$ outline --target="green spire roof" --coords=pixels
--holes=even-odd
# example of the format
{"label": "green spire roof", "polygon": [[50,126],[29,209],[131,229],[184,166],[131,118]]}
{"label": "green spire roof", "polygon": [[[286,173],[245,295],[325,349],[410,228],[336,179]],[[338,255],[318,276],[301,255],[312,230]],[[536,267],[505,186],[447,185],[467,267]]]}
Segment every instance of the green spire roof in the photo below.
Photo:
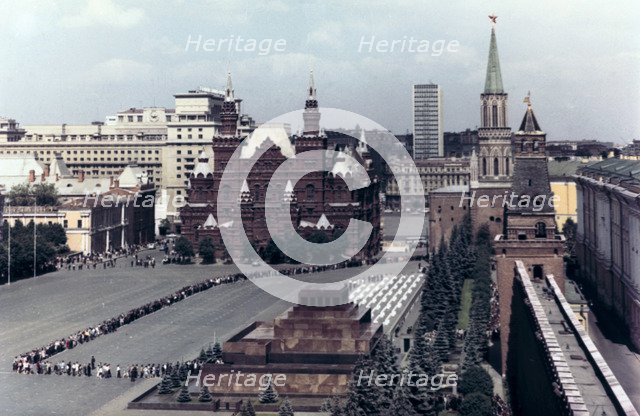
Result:
{"label": "green spire roof", "polygon": [[486,77],[484,93],[487,94],[500,94],[504,93],[497,47],[497,42],[494,28],[492,28],[491,33],[490,45]]}

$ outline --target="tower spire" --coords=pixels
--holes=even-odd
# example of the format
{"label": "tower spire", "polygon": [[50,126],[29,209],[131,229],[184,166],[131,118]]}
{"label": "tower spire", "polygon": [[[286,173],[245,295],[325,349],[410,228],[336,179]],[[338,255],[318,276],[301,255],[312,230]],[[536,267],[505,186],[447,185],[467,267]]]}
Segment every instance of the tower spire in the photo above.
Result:
{"label": "tower spire", "polygon": [[227,75],[227,80],[225,94],[225,101],[234,101],[234,92],[232,84],[231,74],[230,70],[228,70]]}
{"label": "tower spire", "polygon": [[313,70],[314,69],[310,70],[309,85],[309,99],[312,100],[316,100],[316,91],[314,79]]}
{"label": "tower spire", "polygon": [[530,91],[524,99],[523,102],[527,104],[527,108],[519,129],[519,132],[524,132],[528,133],[535,132],[540,132],[541,130],[533,111],[530,95]]}
{"label": "tower spire", "polygon": [[317,136],[320,132],[319,122],[320,120],[320,113],[318,107],[318,101],[317,101],[315,84],[313,74],[313,70],[311,70],[309,79],[308,96],[305,102],[305,109],[303,113],[304,127],[303,131],[304,135]]}
{"label": "tower spire", "polygon": [[[502,80],[500,66],[495,28],[495,22],[492,18],[493,25],[491,31],[490,45],[489,52],[486,76],[484,94],[500,94],[504,93]],[[498,18],[495,16],[489,16],[492,17]]]}
{"label": "tower spire", "polygon": [[234,96],[234,92],[231,79],[231,72],[228,70],[227,77],[227,83],[225,92],[225,96],[220,115],[222,124],[220,132],[224,136],[236,136],[237,130],[238,112]]}

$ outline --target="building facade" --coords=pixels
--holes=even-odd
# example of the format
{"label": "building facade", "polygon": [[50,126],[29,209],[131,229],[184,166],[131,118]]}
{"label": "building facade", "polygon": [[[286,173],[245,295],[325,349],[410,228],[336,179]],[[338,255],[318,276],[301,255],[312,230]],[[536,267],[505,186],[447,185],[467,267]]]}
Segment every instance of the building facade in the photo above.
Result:
{"label": "building facade", "polygon": [[[203,145],[208,144],[220,128],[220,111],[225,93],[212,89],[201,87],[198,89],[175,95],[175,108],[169,109],[159,107],[131,108],[107,117],[106,121],[80,125],[61,124],[57,125],[29,125],[22,128],[13,120],[0,118],[0,155],[18,155],[35,154],[38,161],[49,165],[58,153],[75,176],[82,171],[88,177],[114,177],[120,174],[127,165],[134,163],[141,167],[158,189],[157,218],[168,218],[179,222],[178,207],[183,203],[190,173],[195,166],[197,157]],[[248,115],[240,115],[237,121],[239,131],[248,132],[254,128],[254,122]],[[241,100],[236,98],[236,103],[239,113]]]}
{"label": "building facade", "polygon": [[[438,188],[456,186],[469,186],[470,172],[469,159],[445,158],[431,158],[429,159],[418,159],[414,163],[418,170],[425,196]],[[391,169],[387,167],[387,178],[385,194],[385,205],[386,209],[399,210],[401,207],[400,191],[397,178],[391,173]],[[406,173],[406,177],[401,180],[406,189],[402,190],[410,194],[414,194],[419,188],[419,184],[413,183],[410,178],[413,178],[413,170],[406,164],[398,160],[394,172]],[[424,207],[415,207],[419,209]]]}
{"label": "building facade", "polygon": [[608,159],[580,169],[576,177],[578,206],[577,252],[581,275],[594,290],[598,300],[608,308],[627,326],[632,341],[636,347],[640,348],[640,203],[640,162],[632,160]]}
{"label": "building facade", "polygon": [[444,156],[443,126],[442,121],[442,91],[439,85],[433,84],[414,84],[412,94],[413,104],[413,158],[417,160],[427,158],[440,157]]}
{"label": "building facade", "polygon": [[[180,212],[182,223],[182,235],[189,239],[197,249],[200,240],[206,237],[213,238],[217,257],[225,256],[231,248],[225,247],[220,234],[220,227],[239,226],[235,224],[220,224],[216,219],[218,211],[226,208],[218,206],[219,200],[229,204],[228,209],[233,209],[236,204],[236,197],[229,188],[219,188],[223,172],[233,178],[249,172],[247,179],[237,184],[241,191],[238,199],[244,230],[249,240],[259,253],[264,252],[271,239],[265,218],[266,191],[275,169],[285,161],[302,152],[328,149],[327,137],[320,130],[320,115],[313,78],[311,79],[304,111],[304,133],[292,140],[282,126],[261,126],[246,139],[237,128],[238,109],[234,104],[233,89],[229,75],[225,101],[221,112],[222,126],[219,135],[213,138],[212,149],[214,159],[212,164],[206,147],[201,153],[197,164],[191,176],[187,202]],[[371,186],[350,191],[342,178],[355,173],[348,159],[337,158],[330,172],[315,172],[307,174],[294,185],[290,181],[277,193],[283,196],[279,203],[285,215],[282,220],[292,222],[298,233],[304,237],[319,233],[330,239],[339,235],[346,229],[351,219],[357,219],[371,223],[374,229],[362,253],[356,253],[361,259],[379,252],[381,239],[380,218],[379,183],[373,172],[366,145],[361,143],[356,149],[348,146],[341,151],[365,165],[371,181]],[[224,172],[229,160],[238,147],[241,147],[240,165],[247,166],[238,172]],[[253,166],[251,158],[257,148],[267,149]],[[300,160],[294,169],[305,171],[304,161]]]}
{"label": "building facade", "polygon": [[562,159],[558,160],[551,159],[548,161],[549,177],[551,185],[551,189],[555,197],[554,208],[556,215],[556,221],[560,230],[562,229],[567,220],[571,219],[576,224],[578,220],[577,215],[577,189],[575,179],[575,175],[579,169],[593,163],[587,159],[567,160]]}
{"label": "building facade", "polygon": [[479,142],[477,130],[466,129],[465,131],[457,132],[445,132],[443,136],[444,140],[444,153],[445,157],[458,158],[469,158],[475,148],[476,150]]}
{"label": "building facade", "polygon": [[[50,165],[39,162],[32,156],[13,155],[0,157],[0,182],[10,186],[18,184],[25,184],[30,186],[42,184],[54,186],[59,197],[59,204],[54,206],[15,206],[9,201],[3,208],[3,219],[13,226],[18,220],[25,224],[33,221],[37,224],[60,224],[65,230],[68,246],[72,252],[97,253],[135,245],[142,245],[155,241],[155,223],[154,210],[156,188],[148,178],[144,169],[136,165],[128,165],[116,178],[87,178],[82,171],[75,177],[64,164],[62,157],[58,154]],[[5,199],[2,194],[1,201]]]}

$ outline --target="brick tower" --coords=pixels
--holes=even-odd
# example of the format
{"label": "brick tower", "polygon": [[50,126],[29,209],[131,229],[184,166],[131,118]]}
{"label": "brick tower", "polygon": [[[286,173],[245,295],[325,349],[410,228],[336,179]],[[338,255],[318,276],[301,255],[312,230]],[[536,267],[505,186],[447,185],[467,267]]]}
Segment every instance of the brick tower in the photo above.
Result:
{"label": "brick tower", "polygon": [[506,375],[506,359],[508,350],[509,328],[511,317],[511,302],[513,294],[514,268],[516,259],[522,261],[535,281],[540,281],[548,274],[553,274],[559,286],[563,291],[565,277],[563,260],[564,238],[557,233],[554,210],[551,200],[553,196],[549,182],[547,160],[545,152],[546,134],[542,132],[534,114],[529,96],[526,97],[527,109],[519,129],[514,136],[515,165],[509,203],[505,212],[506,222],[505,227],[506,233],[500,236],[495,243],[498,287],[500,299],[500,318],[502,361],[502,372]]}
{"label": "brick tower", "polygon": [[[487,66],[484,90],[480,97],[481,105],[481,125],[478,131],[479,144],[478,155],[472,159],[471,170],[476,174],[471,179],[470,192],[478,197],[486,195],[493,201],[493,195],[503,195],[510,188],[513,169],[511,130],[507,123],[507,106],[508,96],[503,87],[495,28],[495,23],[491,30],[490,43]],[[476,228],[485,223],[489,224],[492,237],[503,232],[503,207],[499,198],[496,204],[486,208],[472,209],[473,221]]]}

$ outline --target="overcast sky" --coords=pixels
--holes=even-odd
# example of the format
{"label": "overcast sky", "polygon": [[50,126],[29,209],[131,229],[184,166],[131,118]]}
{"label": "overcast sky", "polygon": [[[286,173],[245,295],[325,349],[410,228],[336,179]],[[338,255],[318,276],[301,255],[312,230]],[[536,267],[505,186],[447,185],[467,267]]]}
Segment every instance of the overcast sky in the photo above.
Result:
{"label": "overcast sky", "polygon": [[[115,0],[63,1],[0,1],[3,19],[0,29],[0,115],[13,117],[23,124],[89,123],[130,107],[159,106],[173,107],[173,94],[204,86],[223,89],[227,67],[231,68],[236,95],[243,98],[243,111],[260,121],[303,107],[309,69],[314,68],[320,106],[341,108],[367,116],[398,134],[411,128],[411,83],[435,82],[444,90],[444,118],[445,132],[473,128],[479,123],[479,96],[483,87],[490,32],[489,13],[498,15],[497,33],[504,85],[510,97],[510,126],[517,127],[524,112],[523,98],[530,89],[537,118],[550,139],[600,139],[621,142],[640,137],[640,5],[637,0],[610,2],[564,0],[474,1],[396,0],[392,2],[361,1],[129,1]],[[190,35],[192,39],[238,39],[273,40],[270,54],[262,55],[257,51],[196,51],[194,44],[185,50]],[[371,52],[366,44],[359,52],[361,40],[370,41],[373,35],[375,41],[410,40],[447,42],[456,52],[413,52],[409,51]],[[274,51],[277,39],[287,42],[283,52]],[[245,40],[233,47],[251,48]]]}

